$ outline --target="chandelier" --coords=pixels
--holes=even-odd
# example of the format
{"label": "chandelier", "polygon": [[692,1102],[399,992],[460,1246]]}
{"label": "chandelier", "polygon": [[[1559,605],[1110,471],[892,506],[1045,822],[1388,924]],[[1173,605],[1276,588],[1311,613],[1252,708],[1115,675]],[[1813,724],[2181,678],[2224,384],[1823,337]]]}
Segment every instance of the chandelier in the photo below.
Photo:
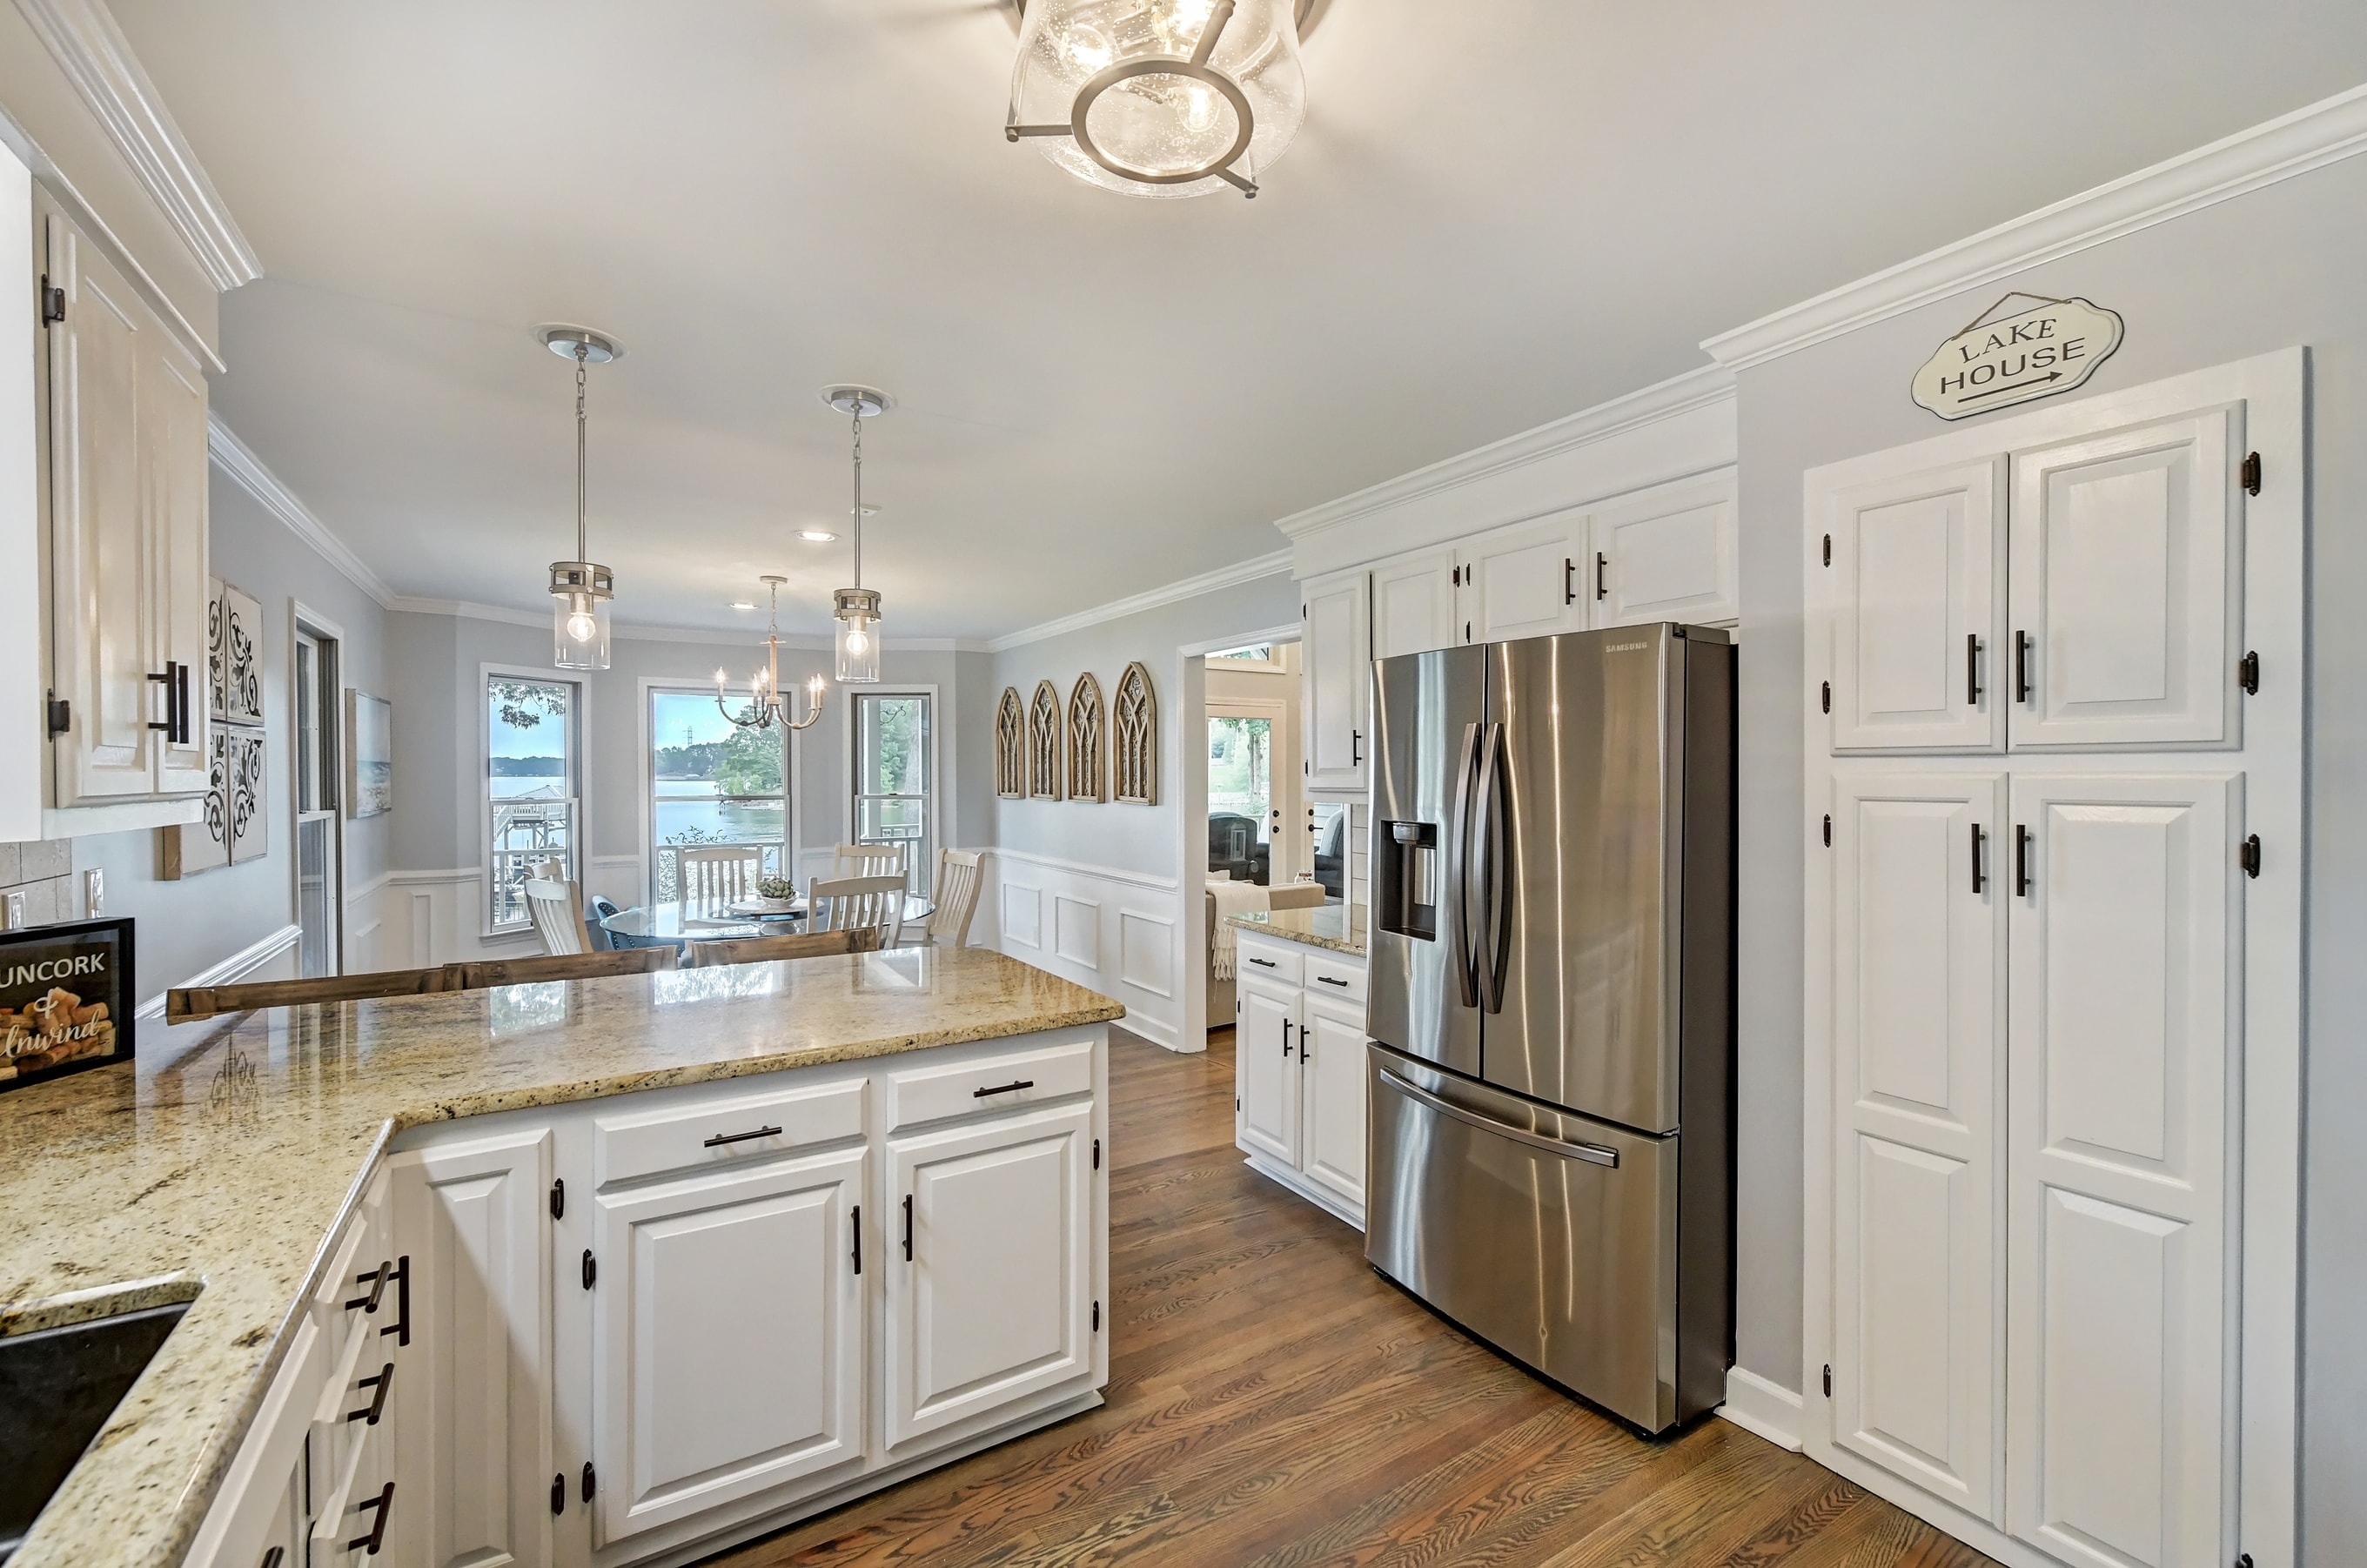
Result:
{"label": "chandelier", "polygon": [[551,563],[548,588],[553,599],[554,664],[562,669],[606,670],[610,666],[610,606],[614,594],[614,577],[609,568],[586,559],[586,372],[588,366],[611,363],[623,350],[611,339],[582,328],[557,326],[544,329],[540,338],[552,352],[575,363],[575,421],[576,558]]}
{"label": "chandelier", "polygon": [[846,684],[875,683],[880,680],[880,643],[876,628],[882,615],[879,593],[861,587],[863,525],[866,511],[863,499],[863,420],[884,413],[889,403],[886,393],[868,387],[843,386],[827,389],[822,395],[829,406],[851,417],[853,427],[853,478],[854,505],[852,511],[854,587],[835,591],[833,615],[841,624],[836,638],[836,680]]}
{"label": "chandelier", "polygon": [[1285,152],[1304,118],[1306,86],[1298,43],[1305,0],[1021,0],[1024,15],[1005,130],[1008,141],[1035,138],[1046,157],[1079,177],[1107,189],[1152,197],[1195,197],[1229,186],[1253,198],[1263,173]]}
{"label": "chandelier", "polygon": [[754,672],[750,682],[751,701],[743,715],[735,715],[725,705],[727,675],[720,667],[716,671],[717,703],[724,716],[739,728],[763,729],[778,723],[789,730],[804,730],[819,719],[823,705],[824,682],[820,672],[813,675],[803,690],[803,716],[790,718],[783,703],[778,660],[777,598],[779,587],[788,580],[783,576],[768,574],[762,578],[771,592],[771,605],[766,640],[767,659],[764,668]]}

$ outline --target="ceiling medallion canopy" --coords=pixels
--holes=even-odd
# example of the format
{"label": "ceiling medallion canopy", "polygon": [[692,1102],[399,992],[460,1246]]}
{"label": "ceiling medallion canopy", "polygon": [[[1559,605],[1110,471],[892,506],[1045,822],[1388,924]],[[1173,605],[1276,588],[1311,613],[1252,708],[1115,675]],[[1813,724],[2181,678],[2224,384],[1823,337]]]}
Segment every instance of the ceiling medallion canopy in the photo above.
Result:
{"label": "ceiling medallion canopy", "polygon": [[853,503],[852,509],[854,587],[837,590],[833,596],[833,615],[842,624],[835,639],[837,680],[847,684],[875,683],[880,680],[880,640],[876,628],[882,616],[880,594],[861,586],[863,525],[865,517],[878,509],[866,506],[863,497],[863,421],[885,413],[890,404],[887,393],[864,386],[834,386],[822,391],[825,403],[852,420]]}
{"label": "ceiling medallion canopy", "polygon": [[576,559],[551,562],[548,588],[553,601],[554,664],[562,669],[606,670],[610,666],[610,608],[614,595],[614,576],[608,567],[589,560],[586,538],[586,373],[589,366],[608,364],[622,356],[623,351],[614,339],[583,327],[558,325],[539,329],[538,337],[551,352],[575,364],[575,425]]}
{"label": "ceiling medallion canopy", "polygon": [[1299,51],[1302,13],[1311,21],[1313,8],[1290,0],[1025,0],[1005,133],[1009,141],[1032,139],[1051,162],[1104,188],[1151,197],[1186,197],[1231,187],[1253,198],[1263,172],[1285,152],[1305,117],[1306,84]]}

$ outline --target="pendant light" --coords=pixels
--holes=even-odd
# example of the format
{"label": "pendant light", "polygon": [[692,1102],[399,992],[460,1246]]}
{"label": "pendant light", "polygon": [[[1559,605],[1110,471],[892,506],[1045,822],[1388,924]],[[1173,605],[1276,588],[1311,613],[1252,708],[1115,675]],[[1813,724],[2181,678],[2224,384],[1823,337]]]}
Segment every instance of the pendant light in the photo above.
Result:
{"label": "pendant light", "polygon": [[586,542],[586,434],[585,384],[588,366],[606,364],[620,356],[623,350],[611,339],[580,327],[545,328],[540,337],[553,353],[575,362],[576,483],[576,559],[552,562],[549,570],[549,590],[553,602],[555,666],[573,670],[605,670],[610,667],[610,607],[614,593],[614,577],[608,567],[589,561]]}
{"label": "pendant light", "polygon": [[1306,85],[1298,42],[1312,0],[1023,0],[1023,19],[1005,131],[1008,141],[1034,139],[1047,158],[1081,178],[1107,189],[1150,197],[1194,197],[1230,186],[1253,198],[1264,171],[1285,152],[1305,118]]}
{"label": "pendant light", "polygon": [[739,728],[763,729],[778,723],[789,730],[805,730],[820,718],[823,705],[824,681],[817,672],[804,688],[803,716],[790,718],[782,700],[778,660],[777,598],[780,586],[788,580],[784,576],[768,574],[760,579],[767,584],[771,594],[771,612],[768,621],[766,668],[756,671],[750,681],[751,701],[744,716],[734,716],[726,705],[726,673],[720,667],[716,671],[717,704],[724,716]]}
{"label": "pendant light", "polygon": [[874,684],[880,680],[880,639],[876,628],[880,619],[881,602],[878,592],[861,587],[863,523],[866,511],[863,500],[863,420],[885,412],[889,403],[886,393],[867,387],[844,386],[828,389],[823,395],[829,406],[851,418],[853,428],[853,557],[855,586],[835,591],[833,615],[842,625],[836,637],[836,679],[844,684]]}

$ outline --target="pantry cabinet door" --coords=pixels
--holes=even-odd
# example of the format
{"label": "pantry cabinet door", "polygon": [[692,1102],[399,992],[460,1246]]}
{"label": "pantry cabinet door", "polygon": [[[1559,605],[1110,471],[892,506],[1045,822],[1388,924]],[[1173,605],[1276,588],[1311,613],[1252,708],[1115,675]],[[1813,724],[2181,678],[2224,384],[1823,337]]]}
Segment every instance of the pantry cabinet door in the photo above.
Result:
{"label": "pantry cabinet door", "polygon": [[1738,619],[1735,482],[1730,471],[1713,479],[1666,488],[1639,500],[1599,510],[1590,521],[1594,571],[1591,624],[1597,627],[1670,622],[1696,625],[1726,623]]}
{"label": "pantry cabinet door", "polygon": [[212,606],[209,569],[207,385],[198,361],[169,335],[158,330],[146,335],[150,355],[141,383],[143,479],[153,574],[153,670],[176,669],[188,694],[185,740],[159,732],[155,792],[167,795],[200,795],[208,790],[208,674]]}
{"label": "pantry cabinet door", "polygon": [[1453,550],[1435,550],[1376,566],[1371,573],[1372,658],[1380,659],[1447,648],[1460,640],[1456,611],[1456,585],[1459,570]]}
{"label": "pantry cabinet door", "polygon": [[1360,1211],[1365,1201],[1366,1132],[1366,1037],[1361,1006],[1309,996],[1301,1004],[1306,1022],[1301,1043],[1300,1080],[1304,1089],[1300,1168],[1305,1175]]}
{"label": "pantry cabinet door", "polygon": [[1236,1080],[1240,1102],[1238,1115],[1240,1144],[1247,1149],[1265,1155],[1286,1168],[1296,1168],[1299,1163],[1300,1086],[1297,1050],[1300,995],[1295,988],[1269,986],[1242,976],[1237,982]]}
{"label": "pantry cabinet door", "polygon": [[552,1472],[550,1331],[552,1264],[546,1198],[551,1173],[551,1133],[541,1130],[397,1154],[389,1159],[395,1247],[407,1269],[408,1346],[395,1349],[402,1336],[377,1336],[382,1353],[395,1357],[395,1388],[387,1400],[394,1413],[400,1510],[391,1517],[390,1536],[401,1560],[439,1568],[549,1563],[552,1549],[547,1483]]}
{"label": "pantry cabinet door", "polygon": [[1587,586],[1580,581],[1588,568],[1587,521],[1584,513],[1571,512],[1488,532],[1466,542],[1458,551],[1463,564],[1462,641],[1482,643],[1586,629],[1588,617]]}
{"label": "pantry cabinet door", "polygon": [[2005,544],[2003,460],[1990,458],[1860,484],[1808,497],[1807,527],[1812,599],[1826,607],[1820,620],[1829,642],[1831,747],[1836,751],[1997,751],[2004,749],[2008,665],[2000,651]]}
{"label": "pantry cabinet door", "polygon": [[2224,1563],[2222,1500],[2233,1485],[2232,1454],[2222,1448],[2231,1419],[2227,1184],[2235,1100],[2227,1087],[2238,1054],[2240,777],[2227,774],[2017,777],[2011,814],[2027,839],[2025,889],[2013,899],[2009,1200],[2010,1532],[2082,1568],[2203,1568]]}
{"label": "pantry cabinet door", "polygon": [[2230,747],[2240,743],[2236,664],[2241,656],[2241,499],[2237,482],[2243,412],[2237,404],[2013,456],[2012,626],[2019,668],[2010,736],[2013,749]]}
{"label": "pantry cabinet door", "polygon": [[1302,586],[1304,615],[1306,784],[1313,788],[1363,788],[1366,778],[1365,761],[1371,678],[1367,573],[1358,570],[1309,581]]}
{"label": "pantry cabinet door", "polygon": [[598,1196],[594,1309],[594,1452],[601,1483],[595,1499],[595,1545],[606,1545],[861,1458],[866,1338],[857,1247],[865,1268],[878,1268],[878,1249],[857,1231],[869,1154],[858,1146]]}
{"label": "pantry cabinet door", "polygon": [[1093,1356],[1092,1105],[1077,1103],[889,1143],[888,1193],[891,1201],[885,1371],[886,1438],[893,1458],[923,1451],[903,1445],[1093,1371]]}
{"label": "pantry cabinet door", "polygon": [[2002,774],[1847,774],[1836,780],[1832,852],[1834,1139],[1831,1434],[1833,1443],[1991,1522],[1998,1521],[2004,1388],[2002,1238],[1997,1201],[2001,1171],[2007,886],[2000,840],[2007,790]]}

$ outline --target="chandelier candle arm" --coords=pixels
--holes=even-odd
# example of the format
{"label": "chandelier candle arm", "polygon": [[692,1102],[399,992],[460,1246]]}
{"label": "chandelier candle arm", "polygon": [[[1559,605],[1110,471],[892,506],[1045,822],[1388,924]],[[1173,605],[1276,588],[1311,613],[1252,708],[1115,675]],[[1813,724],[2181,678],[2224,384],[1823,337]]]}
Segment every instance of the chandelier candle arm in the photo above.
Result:
{"label": "chandelier candle arm", "polygon": [[716,671],[718,711],[730,722],[741,728],[764,729],[777,724],[793,732],[808,728],[819,719],[822,711],[825,684],[820,672],[812,676],[804,688],[804,714],[792,718],[784,704],[780,687],[777,599],[779,587],[787,581],[784,576],[767,574],[763,580],[770,590],[771,613],[768,617],[765,666],[753,673],[750,682],[751,699],[746,716],[735,716],[726,705],[728,675],[719,666]]}

